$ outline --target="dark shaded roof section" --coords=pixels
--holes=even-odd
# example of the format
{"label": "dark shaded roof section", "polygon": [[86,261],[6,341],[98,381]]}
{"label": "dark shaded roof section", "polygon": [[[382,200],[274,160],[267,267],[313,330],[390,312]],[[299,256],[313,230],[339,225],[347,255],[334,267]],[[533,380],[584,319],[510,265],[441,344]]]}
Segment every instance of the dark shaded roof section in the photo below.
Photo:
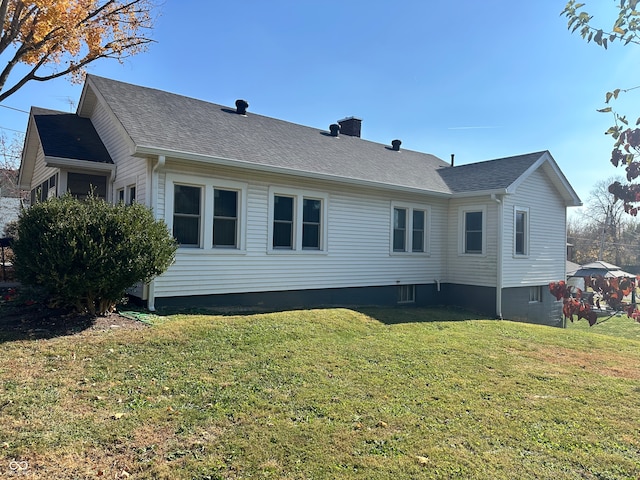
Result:
{"label": "dark shaded roof section", "polygon": [[334,137],[327,131],[254,114],[249,107],[246,116],[236,114],[235,109],[154,89],[132,85],[88,74],[87,82],[105,101],[138,149],[147,148],[185,154],[189,154],[248,163],[258,167],[285,169],[290,171],[354,181],[370,182],[445,194],[450,194],[450,189],[437,172],[438,168],[447,166],[447,163],[432,155],[408,150],[393,151],[392,147],[345,135]]}
{"label": "dark shaded roof section", "polygon": [[81,118],[75,114],[37,108],[33,108],[33,116],[45,156],[81,160],[102,163],[114,164],[111,158],[89,118]]}
{"label": "dark shaded roof section", "polygon": [[546,151],[533,153],[463,165],[440,169],[438,173],[453,193],[476,192],[506,189],[522,176]]}

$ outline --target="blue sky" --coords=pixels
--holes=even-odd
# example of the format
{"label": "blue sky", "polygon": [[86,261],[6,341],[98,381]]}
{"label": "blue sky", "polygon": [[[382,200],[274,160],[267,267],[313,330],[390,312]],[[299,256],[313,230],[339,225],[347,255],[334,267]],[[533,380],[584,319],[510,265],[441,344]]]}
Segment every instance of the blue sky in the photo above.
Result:
{"label": "blue sky", "polygon": [[[148,52],[126,60],[123,65],[106,59],[89,67],[90,73],[232,106],[237,98],[247,99],[252,112],[322,129],[347,116],[363,118],[362,137],[385,144],[398,137],[404,148],[431,153],[447,161],[454,152],[457,165],[548,149],[584,202],[596,181],[625,173],[608,162],[613,141],[603,133],[614,121],[610,115],[595,112],[604,105],[605,92],[618,88],[632,88],[640,84],[635,66],[640,62],[640,47],[613,45],[607,51],[568,32],[565,18],[560,16],[565,0],[527,2],[500,0],[442,2],[418,0],[353,0],[338,2],[307,0],[239,0],[231,1],[195,0],[163,0],[152,36],[157,41]],[[28,111],[31,105],[67,111],[75,108],[82,88],[63,79],[42,83],[31,82],[1,105]],[[0,107],[0,126],[8,134],[26,129],[27,114]],[[615,13],[615,0],[591,0],[585,8],[608,27]],[[614,106],[634,120],[640,115],[640,93],[628,92]]]}

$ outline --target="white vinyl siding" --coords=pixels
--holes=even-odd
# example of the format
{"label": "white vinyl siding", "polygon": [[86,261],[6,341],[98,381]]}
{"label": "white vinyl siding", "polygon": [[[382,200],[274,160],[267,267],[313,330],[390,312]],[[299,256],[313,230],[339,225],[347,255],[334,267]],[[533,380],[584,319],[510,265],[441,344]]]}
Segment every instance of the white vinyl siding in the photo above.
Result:
{"label": "white vinyl siding", "polygon": [[116,203],[118,199],[117,192],[121,189],[125,190],[125,203],[131,203],[132,193],[136,202],[151,206],[150,198],[148,198],[147,191],[150,180],[148,164],[146,159],[131,156],[132,145],[126,134],[113,115],[98,102],[91,114],[91,120],[95,128],[116,166],[116,172],[113,184],[113,190],[109,195]]}
{"label": "white vinyl siding", "polygon": [[31,182],[31,189],[38,188],[44,181],[49,179],[52,176],[56,174],[59,170],[56,168],[46,166],[44,160],[44,153],[40,144],[34,166],[34,170]]}
{"label": "white vinyl siding", "polygon": [[[566,208],[563,200],[551,183],[542,167],[529,176],[517,189],[515,194],[504,197],[504,244],[503,267],[503,283],[505,287],[545,285],[552,281],[562,280],[565,276],[566,246]],[[514,255],[515,249],[514,210],[527,208],[529,235],[526,255]]]}
{"label": "white vinyl siding", "polygon": [[[442,199],[430,200],[431,257],[424,255],[389,255],[390,224],[389,215],[391,202],[400,200],[412,206],[425,197],[409,196],[405,199],[362,188],[340,188],[334,184],[304,180],[295,181],[296,188],[279,187],[286,181],[285,177],[264,175],[249,180],[246,173],[228,168],[216,168],[216,173],[230,181],[242,179],[247,181],[245,222],[246,226],[246,247],[240,256],[224,249],[179,249],[174,263],[167,272],[155,280],[155,296],[198,295],[303,289],[396,285],[432,284],[443,279],[445,236],[447,221],[447,201]],[[270,249],[272,216],[269,211],[271,198],[275,193],[322,199],[325,222],[322,226],[322,242],[326,242],[326,251],[311,250],[289,251],[289,255]],[[168,221],[172,211],[164,200],[164,218]],[[198,175],[186,175],[192,180],[206,178],[198,169]],[[162,175],[160,184],[171,185],[170,180],[162,181]],[[172,179],[176,174],[169,172],[166,179]],[[174,168],[169,158],[167,170]]]}
{"label": "white vinyl siding", "polygon": [[[449,200],[449,221],[447,235],[446,275],[444,281],[457,284],[495,287],[497,275],[497,252],[498,210],[497,203],[486,197],[473,197]],[[464,239],[465,233],[464,222],[466,211],[483,211],[483,254],[464,254]]]}

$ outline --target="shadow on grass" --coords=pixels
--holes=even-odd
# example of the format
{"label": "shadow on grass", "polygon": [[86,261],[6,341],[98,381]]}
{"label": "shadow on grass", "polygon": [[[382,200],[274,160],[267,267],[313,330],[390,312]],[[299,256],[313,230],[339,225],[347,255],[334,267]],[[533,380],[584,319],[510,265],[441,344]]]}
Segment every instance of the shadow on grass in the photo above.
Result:
{"label": "shadow on grass", "polygon": [[79,314],[66,309],[48,307],[45,297],[37,291],[29,288],[12,286],[14,287],[0,287],[0,344],[13,341],[49,339],[77,334],[97,325],[107,326],[111,324],[121,323],[118,315],[96,316]]}
{"label": "shadow on grass", "polygon": [[[486,318],[472,312],[454,307],[378,306],[332,305],[287,307],[279,308],[230,307],[160,308],[152,312],[130,301],[128,305],[120,305],[117,311],[123,317],[141,324],[156,324],[158,317],[165,317],[173,315],[195,315],[242,316],[300,310],[315,310],[343,308],[359,312],[381,323],[388,325],[415,323],[462,321]],[[37,291],[21,288],[0,288],[0,343],[24,340],[51,339],[57,337],[77,334],[95,326],[96,322],[105,324],[113,323],[109,317],[99,317],[88,315],[82,315],[61,309],[48,308],[45,300]]]}
{"label": "shadow on grass", "polygon": [[400,306],[396,307],[358,307],[353,309],[387,325],[411,323],[439,322],[476,320],[487,318],[460,308],[444,306],[438,307],[419,307]]}

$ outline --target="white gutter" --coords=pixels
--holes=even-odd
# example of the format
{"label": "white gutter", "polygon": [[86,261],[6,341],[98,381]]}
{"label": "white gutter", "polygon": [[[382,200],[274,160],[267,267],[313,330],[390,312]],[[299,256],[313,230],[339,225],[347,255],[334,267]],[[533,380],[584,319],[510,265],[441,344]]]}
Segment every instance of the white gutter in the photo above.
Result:
{"label": "white gutter", "polygon": [[[158,175],[158,169],[164,166],[167,158],[161,154],[152,169],[151,176],[152,183],[150,197],[150,204],[153,214],[156,219],[159,219],[157,211],[158,193],[158,186],[159,182]],[[155,279],[152,279],[148,284],[148,309],[151,311],[155,311]]]}
{"label": "white gutter", "polygon": [[504,231],[503,233],[504,213],[503,196],[501,195],[492,194],[490,198],[498,204],[498,222],[497,237],[496,280],[496,314],[497,318],[502,319],[502,299],[503,277],[503,259]]}

